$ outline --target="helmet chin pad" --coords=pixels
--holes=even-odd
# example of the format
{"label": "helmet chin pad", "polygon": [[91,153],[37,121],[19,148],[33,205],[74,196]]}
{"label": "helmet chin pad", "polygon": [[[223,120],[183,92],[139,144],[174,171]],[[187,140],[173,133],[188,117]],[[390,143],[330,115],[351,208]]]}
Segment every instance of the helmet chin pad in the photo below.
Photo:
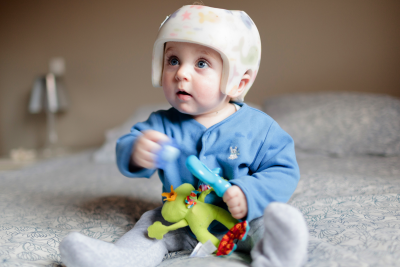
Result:
{"label": "helmet chin pad", "polygon": [[223,61],[223,66],[220,89],[222,93],[227,94],[239,86],[243,76],[247,72],[250,76],[250,80],[240,95],[232,100],[241,102],[253,83],[258,72],[261,56],[261,42],[259,33],[257,27],[248,15],[242,11],[234,11],[197,5],[187,5],[177,10],[164,21],[160,27],[153,49],[152,68],[152,82],[154,87],[162,87],[162,78],[164,51],[164,46],[166,42],[187,42],[202,45],[212,48],[220,54]]}

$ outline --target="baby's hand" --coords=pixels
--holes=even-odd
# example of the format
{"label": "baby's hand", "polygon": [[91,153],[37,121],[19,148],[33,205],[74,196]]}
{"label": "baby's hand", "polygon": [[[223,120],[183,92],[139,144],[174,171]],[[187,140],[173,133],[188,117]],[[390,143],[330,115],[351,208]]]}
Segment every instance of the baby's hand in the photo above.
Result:
{"label": "baby's hand", "polygon": [[232,217],[237,218],[235,219],[240,219],[244,218],[247,214],[248,210],[246,197],[242,190],[238,186],[234,185],[227,189],[223,196],[223,201],[227,204],[228,208],[231,213]]}
{"label": "baby's hand", "polygon": [[141,136],[137,138],[132,150],[132,154],[131,158],[133,166],[149,169],[155,168],[155,161],[156,155],[155,153],[161,149],[161,145],[158,143],[169,141],[169,138],[164,134],[157,131],[151,130],[143,131]]}

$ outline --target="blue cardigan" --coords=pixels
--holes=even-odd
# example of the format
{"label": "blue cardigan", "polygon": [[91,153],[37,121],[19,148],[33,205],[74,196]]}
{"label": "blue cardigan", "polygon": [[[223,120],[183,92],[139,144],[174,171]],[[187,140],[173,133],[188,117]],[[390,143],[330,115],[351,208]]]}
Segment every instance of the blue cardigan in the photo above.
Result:
{"label": "blue cardigan", "polygon": [[158,111],[151,114],[147,121],[139,123],[133,126],[130,133],[121,137],[117,142],[116,151],[117,165],[122,174],[128,177],[150,177],[156,169],[141,169],[131,170],[130,165],[130,159],[133,145],[137,137],[141,135],[141,131],[150,129],[155,130],[175,139],[180,146],[182,152],[177,160],[169,165],[163,170],[159,170],[159,176],[163,184],[163,192],[169,192],[171,185],[175,188],[184,183],[189,183],[196,187],[200,181],[193,176],[185,166],[186,158],[190,155],[196,155],[209,169],[221,168],[223,178],[228,179],[231,184],[239,186],[246,196],[248,205],[248,214],[245,219],[250,221],[263,215],[264,210],[268,204],[274,201],[287,202],[296,188],[300,177],[298,165],[296,159],[293,139],[268,115],[245,104],[239,103],[242,107],[228,118],[212,126],[208,129],[188,115],[181,113],[174,108]]}

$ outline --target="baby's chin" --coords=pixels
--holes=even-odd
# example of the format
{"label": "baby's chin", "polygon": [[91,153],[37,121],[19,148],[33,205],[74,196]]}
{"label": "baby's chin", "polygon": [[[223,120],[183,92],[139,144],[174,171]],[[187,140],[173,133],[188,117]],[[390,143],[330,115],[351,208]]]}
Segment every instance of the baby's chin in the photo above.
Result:
{"label": "baby's chin", "polygon": [[181,113],[186,114],[192,116],[196,116],[201,115],[205,113],[207,113],[207,111],[201,110],[194,108],[191,106],[183,104],[179,105],[177,105],[174,103],[170,103],[171,105],[172,106]]}
{"label": "baby's chin", "polygon": [[199,113],[191,111],[191,110],[184,109],[179,107],[173,107],[176,109],[181,113],[186,114],[191,116],[195,116],[200,114]]}

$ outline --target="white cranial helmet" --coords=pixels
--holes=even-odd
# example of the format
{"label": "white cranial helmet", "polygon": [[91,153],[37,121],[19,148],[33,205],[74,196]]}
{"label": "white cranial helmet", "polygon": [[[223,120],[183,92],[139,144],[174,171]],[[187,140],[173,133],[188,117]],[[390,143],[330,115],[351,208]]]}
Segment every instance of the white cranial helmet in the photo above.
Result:
{"label": "white cranial helmet", "polygon": [[187,5],[177,10],[164,21],[159,30],[158,35],[153,48],[152,71],[152,82],[154,87],[162,87],[162,81],[163,62],[164,52],[164,44],[169,41],[178,42],[188,42],[198,44],[209,47],[219,52],[223,61],[223,68],[220,87],[222,93],[227,94],[238,87],[243,76],[246,72],[251,76],[250,81],[244,89],[243,94],[232,100],[237,101],[243,101],[244,97],[254,81],[258,71],[261,57],[261,42],[258,30],[249,16],[244,11],[233,11],[197,5]]}

